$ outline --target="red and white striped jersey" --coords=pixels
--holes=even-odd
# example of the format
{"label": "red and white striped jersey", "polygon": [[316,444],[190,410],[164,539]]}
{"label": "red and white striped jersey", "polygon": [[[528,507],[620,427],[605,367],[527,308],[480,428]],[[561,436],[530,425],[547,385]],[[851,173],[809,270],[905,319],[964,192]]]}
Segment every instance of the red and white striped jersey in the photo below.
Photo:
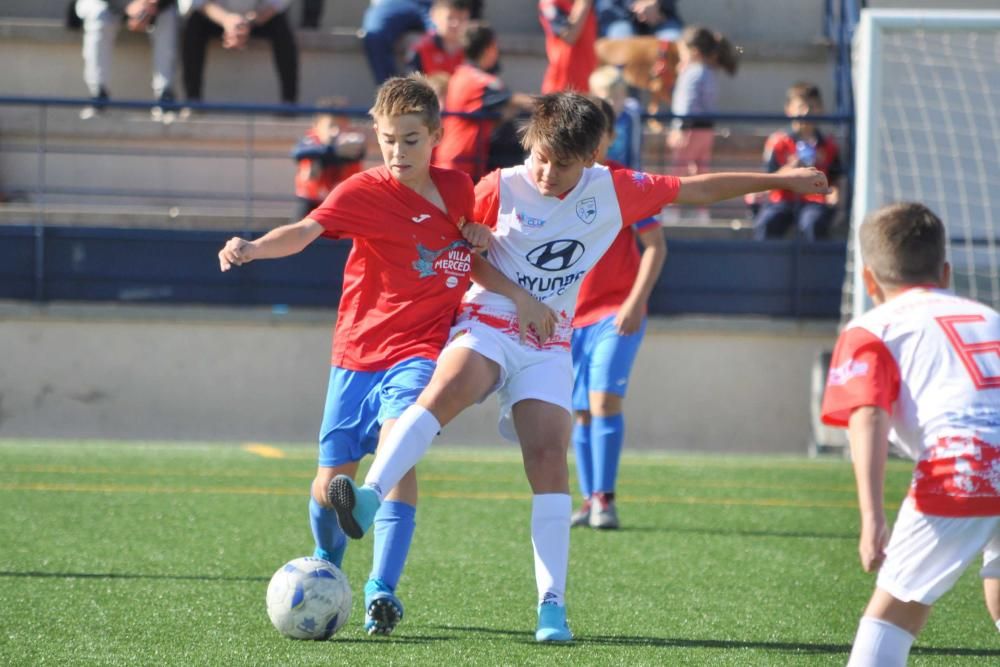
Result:
{"label": "red and white striped jersey", "polygon": [[1000,515],[1000,314],[983,304],[956,296],[945,290],[915,287],[853,320],[840,335],[832,359],[822,409],[822,421],[833,426],[847,426],[852,410],[864,406],[878,406],[891,414],[890,440],[917,463],[909,492],[919,510],[927,514],[947,516]]}

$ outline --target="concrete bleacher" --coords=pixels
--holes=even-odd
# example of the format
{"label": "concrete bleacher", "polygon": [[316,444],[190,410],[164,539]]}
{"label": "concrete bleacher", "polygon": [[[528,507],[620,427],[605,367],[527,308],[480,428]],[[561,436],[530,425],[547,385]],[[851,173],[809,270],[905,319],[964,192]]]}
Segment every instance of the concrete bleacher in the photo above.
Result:
{"label": "concrete bleacher", "polygon": [[[0,189],[14,200],[0,209],[0,224],[41,220],[51,223],[100,224],[263,229],[288,220],[293,165],[287,153],[308,123],[308,119],[277,119],[265,114],[250,121],[231,115],[207,114],[169,127],[152,121],[144,111],[119,109],[89,121],[79,121],[73,108],[51,108],[44,114],[45,154],[39,150],[42,119],[36,107],[0,107]],[[821,37],[823,2],[768,0],[766,12],[752,0],[701,0],[679,3],[686,22],[707,24],[725,33],[744,50],[739,76],[722,81],[721,110],[732,112],[780,113],[786,85],[797,79],[817,81],[832,104],[831,59]],[[87,93],[82,81],[81,34],[62,27],[68,0],[5,0],[0,6],[0,95],[84,97]],[[353,107],[366,108],[375,92],[357,33],[368,0],[327,1],[320,30],[299,30],[301,102],[307,104],[323,95],[342,94]],[[513,90],[537,91],[546,65],[535,0],[486,1],[485,15],[500,32],[504,79]],[[254,40],[244,53],[227,52],[217,45],[210,49],[205,80],[206,102],[275,103],[279,95],[268,43]],[[145,37],[122,31],[116,46],[110,89],[115,99],[149,100],[149,49]],[[770,127],[721,126],[714,168],[759,169],[760,149]],[[713,208],[714,223],[693,229],[695,235],[728,234],[745,215],[739,201]],[[204,199],[190,196],[154,197],[167,189],[176,193],[214,191],[228,199]],[[81,197],[57,192],[89,187],[108,190],[109,195]],[[663,137],[647,136],[652,171],[658,168],[656,154]],[[44,213],[39,209],[39,161],[45,159]],[[294,27],[298,25],[302,10],[295,2],[290,11]],[[146,193],[142,198],[117,195],[123,189]],[[249,205],[242,201],[249,184],[255,198]],[[120,155],[138,150],[149,155]]]}

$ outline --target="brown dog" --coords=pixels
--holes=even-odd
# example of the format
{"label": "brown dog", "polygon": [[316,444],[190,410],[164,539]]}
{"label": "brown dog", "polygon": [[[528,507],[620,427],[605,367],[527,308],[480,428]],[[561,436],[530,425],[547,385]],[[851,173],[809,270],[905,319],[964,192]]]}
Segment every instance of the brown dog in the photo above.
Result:
{"label": "brown dog", "polygon": [[596,41],[595,49],[601,63],[621,67],[623,77],[629,85],[649,92],[647,110],[650,114],[670,110],[672,92],[677,76],[677,68],[679,57],[676,43],[659,39],[654,36],[639,36],[615,39],[603,38]]}

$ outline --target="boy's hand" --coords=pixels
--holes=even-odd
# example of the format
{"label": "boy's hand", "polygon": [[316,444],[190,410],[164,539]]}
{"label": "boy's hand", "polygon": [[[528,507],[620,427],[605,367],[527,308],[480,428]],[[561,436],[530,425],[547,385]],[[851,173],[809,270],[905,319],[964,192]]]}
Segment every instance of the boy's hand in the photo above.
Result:
{"label": "boy's hand", "polygon": [[238,237],[232,237],[218,254],[221,271],[226,272],[233,266],[239,266],[247,263],[253,260],[256,247],[250,242]]}
{"label": "boy's hand", "polygon": [[889,540],[889,535],[884,514],[880,517],[863,520],[859,545],[859,554],[862,567],[865,572],[874,572],[880,568],[885,559],[885,549]]}
{"label": "boy's hand", "polygon": [[783,188],[799,194],[826,194],[829,189],[827,179],[824,173],[813,167],[799,167],[781,172],[786,185]]}
{"label": "boy's hand", "polygon": [[644,309],[641,304],[626,301],[622,304],[617,313],[614,321],[617,333],[620,335],[630,335],[635,333],[640,329],[644,315]]}
{"label": "boy's hand", "polygon": [[490,228],[480,223],[474,223],[466,222],[463,216],[459,221],[459,228],[464,239],[470,243],[473,247],[473,251],[477,253],[481,253],[487,250],[492,236],[492,232]]}
{"label": "boy's hand", "polygon": [[519,334],[520,342],[525,343],[529,327],[534,330],[541,344],[547,342],[554,332],[559,318],[552,309],[535,298],[529,292],[524,292],[519,298],[515,299],[519,326]]}

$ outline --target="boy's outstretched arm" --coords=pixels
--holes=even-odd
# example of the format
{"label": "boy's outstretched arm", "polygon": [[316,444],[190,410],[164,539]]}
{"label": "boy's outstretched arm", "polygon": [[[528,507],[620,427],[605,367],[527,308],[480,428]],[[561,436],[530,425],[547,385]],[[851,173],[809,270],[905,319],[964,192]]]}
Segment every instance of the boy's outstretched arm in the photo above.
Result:
{"label": "boy's outstretched arm", "polygon": [[801,194],[825,193],[829,190],[826,175],[814,168],[797,168],[771,173],[739,172],[724,172],[680,177],[681,185],[675,203],[703,205],[751,193],[777,189],[788,190]]}
{"label": "boy's outstretched arm", "polygon": [[487,290],[505,296],[513,301],[517,308],[521,342],[525,340],[529,326],[534,329],[541,343],[545,343],[553,334],[558,318],[553,310],[538,300],[530,293],[509,279],[480,255],[473,254],[471,275],[473,280]]}
{"label": "boy's outstretched arm", "polygon": [[250,241],[237,237],[232,237],[218,254],[221,271],[227,271],[233,266],[240,266],[256,259],[266,259],[279,258],[298,253],[323,233],[324,229],[320,224],[308,217],[298,222],[277,227],[254,241]]}
{"label": "boy's outstretched arm", "polygon": [[885,410],[875,406],[864,406],[854,410],[849,418],[848,433],[856,481],[861,522],[859,553],[863,569],[867,572],[878,570],[885,558],[884,550],[889,537],[884,508],[884,480],[888,449],[889,415]]}

